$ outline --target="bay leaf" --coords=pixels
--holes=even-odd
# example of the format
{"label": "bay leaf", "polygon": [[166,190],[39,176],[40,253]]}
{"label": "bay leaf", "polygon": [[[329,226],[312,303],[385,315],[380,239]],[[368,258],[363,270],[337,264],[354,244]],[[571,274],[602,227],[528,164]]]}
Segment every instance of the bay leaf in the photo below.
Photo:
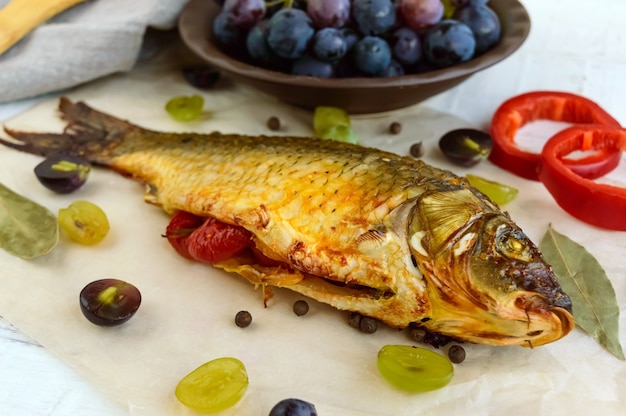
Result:
{"label": "bay leaf", "polygon": [[596,340],[600,344],[619,359],[626,360],[619,339],[619,309],[614,288],[601,265],[584,247],[549,226],[540,244],[540,248],[546,261],[551,264],[562,288],[572,299],[574,317],[577,325]]}
{"label": "bay leaf", "polygon": [[11,254],[24,259],[30,259],[49,253],[57,243],[59,238],[58,222],[55,215],[51,211],[35,202],[16,193],[0,183],[0,247]]}

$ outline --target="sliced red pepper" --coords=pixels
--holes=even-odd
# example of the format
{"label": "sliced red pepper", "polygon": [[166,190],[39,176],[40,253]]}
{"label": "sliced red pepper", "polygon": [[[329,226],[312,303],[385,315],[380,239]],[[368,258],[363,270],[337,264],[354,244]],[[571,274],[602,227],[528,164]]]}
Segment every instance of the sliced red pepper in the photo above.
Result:
{"label": "sliced red pepper", "polygon": [[589,224],[599,227],[613,230],[626,231],[626,188],[603,184],[599,184],[589,179],[582,177],[571,170],[563,161],[562,157],[576,150],[596,149],[610,152],[626,149],[626,130],[619,128],[595,125],[580,126],[570,127],[558,133],[548,140],[541,153],[541,168],[538,176],[541,181],[564,210],[573,216]]}
{"label": "sliced red pepper", "polygon": [[[506,101],[497,109],[492,118],[490,132],[494,142],[489,158],[491,162],[502,168],[527,179],[538,180],[537,174],[540,161],[540,154],[521,150],[515,145],[515,137],[517,132],[523,125],[536,120],[544,120],[559,121],[580,124],[595,124],[620,127],[620,123],[594,102],[584,97],[571,93],[551,91],[536,91],[516,96]],[[620,149],[602,149],[581,159],[563,159],[565,163],[580,176],[591,179],[597,178],[611,171],[618,165],[621,155]]]}

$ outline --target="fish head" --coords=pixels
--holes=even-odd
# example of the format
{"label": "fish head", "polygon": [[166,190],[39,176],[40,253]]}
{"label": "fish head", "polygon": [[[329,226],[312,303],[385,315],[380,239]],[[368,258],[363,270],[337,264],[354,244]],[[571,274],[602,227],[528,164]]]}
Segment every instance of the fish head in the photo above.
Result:
{"label": "fish head", "polygon": [[431,316],[422,324],[426,329],[467,341],[499,345],[518,345],[534,347],[560,339],[574,328],[571,300],[562,290],[550,265],[545,262],[539,249],[509,217],[478,191],[465,187],[452,190],[429,193],[420,198],[409,222],[409,245],[416,263],[425,280],[425,288],[431,307]]}

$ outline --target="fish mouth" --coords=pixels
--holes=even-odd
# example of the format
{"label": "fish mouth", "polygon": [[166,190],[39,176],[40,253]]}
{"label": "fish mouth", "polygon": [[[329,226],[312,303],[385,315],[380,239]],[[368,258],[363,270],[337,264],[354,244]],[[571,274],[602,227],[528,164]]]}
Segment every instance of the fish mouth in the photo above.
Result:
{"label": "fish mouth", "polygon": [[519,344],[531,348],[543,345],[557,340],[568,334],[575,327],[575,321],[570,308],[566,305],[562,306],[557,306],[552,302],[547,301],[544,297],[535,293],[529,293],[518,296],[515,301],[515,306],[525,314],[527,318],[528,329],[525,337],[520,337],[523,342]]}

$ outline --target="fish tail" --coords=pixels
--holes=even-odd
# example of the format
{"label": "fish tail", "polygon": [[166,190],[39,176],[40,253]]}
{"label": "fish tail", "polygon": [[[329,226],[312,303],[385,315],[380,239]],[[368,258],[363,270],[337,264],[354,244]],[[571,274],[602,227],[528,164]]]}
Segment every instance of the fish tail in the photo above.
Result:
{"label": "fish tail", "polygon": [[106,165],[111,158],[117,154],[116,149],[125,139],[128,135],[140,128],[126,121],[116,118],[95,110],[82,102],[75,103],[62,96],[59,105],[59,110],[63,119],[67,121],[67,125],[62,133],[42,133],[17,131],[4,126],[5,132],[19,142],[10,141],[0,138],[0,143],[15,149],[45,157],[55,153],[68,153],[80,155],[94,163]]}

